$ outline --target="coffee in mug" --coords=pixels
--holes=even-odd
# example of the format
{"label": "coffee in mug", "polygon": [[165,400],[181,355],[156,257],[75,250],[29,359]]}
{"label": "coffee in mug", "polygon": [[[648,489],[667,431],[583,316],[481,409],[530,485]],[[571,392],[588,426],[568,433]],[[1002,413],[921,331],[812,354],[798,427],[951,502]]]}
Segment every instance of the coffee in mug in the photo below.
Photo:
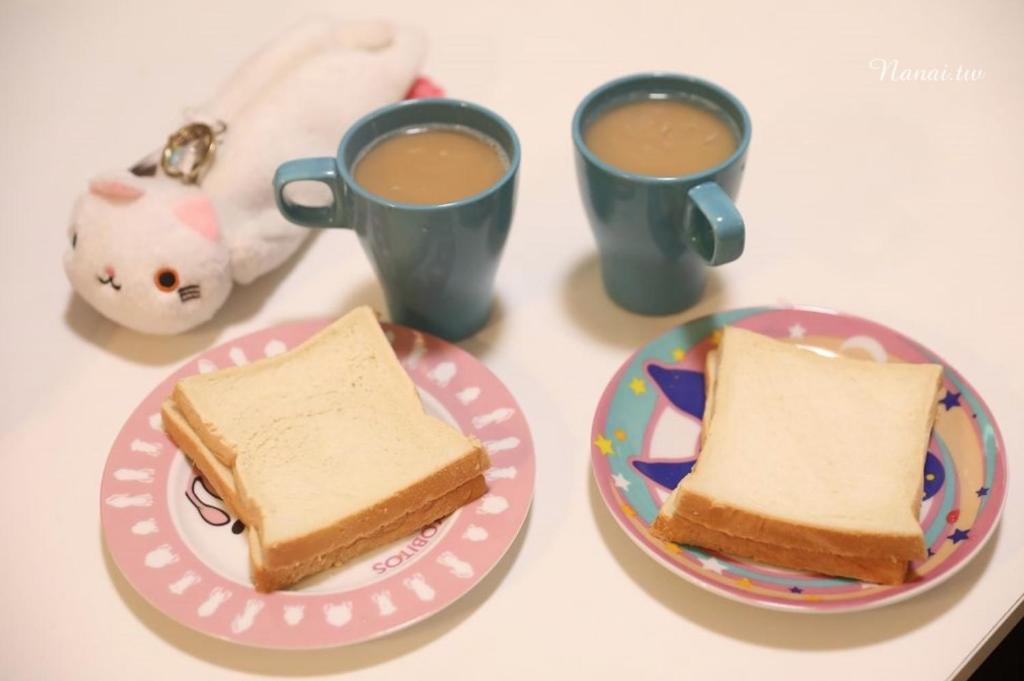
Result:
{"label": "coffee in mug", "polygon": [[738,147],[738,135],[729,121],[707,104],[694,97],[672,97],[659,93],[651,93],[643,98],[615,105],[600,114],[585,131],[584,140],[589,149],[601,160],[623,171],[655,177],[675,177],[699,172],[720,164],[730,157]]}
{"label": "coffee in mug", "polygon": [[369,192],[386,199],[400,203],[425,205],[449,203],[480,193],[496,183],[505,173],[508,167],[507,155],[496,142],[464,126],[450,125],[409,127],[387,135],[373,143],[355,163],[354,180]]}

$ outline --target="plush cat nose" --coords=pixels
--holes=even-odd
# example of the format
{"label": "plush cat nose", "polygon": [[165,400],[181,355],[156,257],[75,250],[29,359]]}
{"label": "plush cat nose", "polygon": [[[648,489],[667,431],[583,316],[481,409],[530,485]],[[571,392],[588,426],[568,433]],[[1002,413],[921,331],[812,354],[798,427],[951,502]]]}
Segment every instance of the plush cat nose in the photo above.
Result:
{"label": "plush cat nose", "polygon": [[113,267],[108,265],[104,268],[104,271],[108,278],[112,278],[114,277],[116,273]]}

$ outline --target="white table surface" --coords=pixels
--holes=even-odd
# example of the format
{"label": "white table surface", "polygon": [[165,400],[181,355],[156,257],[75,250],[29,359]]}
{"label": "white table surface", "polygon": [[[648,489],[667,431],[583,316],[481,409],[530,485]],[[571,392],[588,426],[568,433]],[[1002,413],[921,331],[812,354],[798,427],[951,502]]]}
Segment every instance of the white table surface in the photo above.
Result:
{"label": "white table surface", "polygon": [[[1024,4],[1008,2],[820,3],[592,3],[585,11],[553,2],[367,3],[357,14],[397,17],[424,26],[433,43],[426,71],[450,92],[497,109],[517,128],[524,147],[518,211],[498,279],[500,310],[487,330],[464,344],[510,386],[531,421],[538,463],[534,508],[520,539],[498,568],[471,594],[439,615],[391,637],[349,648],[292,654],[248,649],[194,634],[146,605],[124,581],[104,550],[98,516],[98,485],[109,446],[133,406],[172,368],[219,341],[286,320],[337,315],[364,301],[382,308],[382,296],[352,232],[324,233],[288,265],[234,294],[215,321],[179,338],[147,337],[113,326],[72,295],[60,266],[71,199],[94,171],[131,162],[163,140],[182,107],[203,99],[243,56],[316,3],[213,3],[179,0],[172,3],[4,3],[0,8],[0,186],[3,198],[0,450],[6,472],[0,480],[0,676],[7,678],[238,678],[251,675],[328,676],[347,671],[366,679],[679,678],[944,678],[958,673],[1024,594],[1024,474],[1022,470],[1024,232],[1019,204],[1024,168]],[[982,393],[1003,429],[1011,471],[1006,511],[996,537],[966,569],[940,588],[904,603],[872,612],[823,617],[780,614],[730,602],[685,583],[644,556],[616,526],[591,481],[589,431],[599,393],[632,349],[679,322],[714,310],[781,302],[821,305],[873,318],[920,340],[952,362]],[[654,68],[701,74],[734,91],[750,109],[755,126],[740,204],[748,224],[748,251],[738,263],[720,269],[702,304],[685,314],[647,319],[617,310],[602,293],[593,245],[575,185],[569,125],[574,106],[589,89],[615,76]],[[868,65],[876,57],[914,68],[969,67],[985,71],[978,82],[883,82]]]}

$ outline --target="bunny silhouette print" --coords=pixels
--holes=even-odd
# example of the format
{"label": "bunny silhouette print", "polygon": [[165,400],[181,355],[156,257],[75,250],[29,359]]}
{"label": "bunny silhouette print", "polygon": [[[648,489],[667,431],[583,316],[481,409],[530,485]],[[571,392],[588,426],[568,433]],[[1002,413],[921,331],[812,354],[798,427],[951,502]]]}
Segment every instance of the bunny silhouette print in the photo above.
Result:
{"label": "bunny silhouette print", "polygon": [[188,570],[185,574],[175,581],[168,585],[168,590],[177,595],[181,595],[193,585],[200,582],[201,578],[193,570]]}
{"label": "bunny silhouette print", "polygon": [[138,521],[132,525],[131,530],[132,533],[138,535],[147,535],[156,533],[158,529],[156,522],[154,518],[149,518],[144,520]]}
{"label": "bunny silhouette print", "polygon": [[472,524],[467,527],[462,536],[465,540],[476,542],[481,542],[486,540],[489,535],[485,528]]}
{"label": "bunny silhouette print", "polygon": [[151,494],[130,495],[128,494],[120,493],[109,496],[105,501],[106,505],[116,508],[143,507],[151,506],[153,502],[153,498]]}
{"label": "bunny silhouette print", "polygon": [[372,594],[371,598],[377,606],[379,615],[383,616],[387,616],[396,612],[397,608],[392,601],[390,591],[384,590],[380,592]]}
{"label": "bunny silhouette print", "polygon": [[152,483],[153,479],[154,469],[149,468],[143,469],[128,469],[122,468],[114,471],[113,476],[116,480],[123,481],[132,481],[144,483]]}
{"label": "bunny silhouette print", "polygon": [[285,605],[283,611],[283,618],[286,624],[290,626],[296,626],[303,620],[305,607],[304,605]]}
{"label": "bunny silhouette print", "polygon": [[153,443],[144,441],[137,438],[130,443],[130,451],[155,456],[160,454],[162,447],[162,443]]}
{"label": "bunny silhouette print", "polygon": [[496,468],[492,467],[485,472],[486,480],[491,481],[499,479],[515,479],[518,470],[513,466]]}
{"label": "bunny silhouette print", "polygon": [[516,436],[511,436],[495,441],[490,441],[483,443],[489,454],[493,455],[500,452],[513,449],[519,446],[520,441]]}
{"label": "bunny silhouette print", "polygon": [[197,611],[198,615],[205,618],[213,615],[221,605],[230,598],[231,592],[221,587],[214,587],[211,591],[206,599],[198,606]]}
{"label": "bunny silhouette print", "polygon": [[267,343],[264,349],[264,355],[268,358],[281,354],[287,350],[287,346],[282,340],[274,339]]}
{"label": "bunny silhouette print", "polygon": [[450,573],[459,578],[464,579],[471,578],[474,574],[474,570],[470,564],[460,559],[450,551],[446,551],[437,558],[437,563],[449,568]]}
{"label": "bunny silhouette print", "polygon": [[352,605],[350,601],[346,601],[341,603],[324,605],[325,621],[332,626],[337,627],[342,627],[350,621],[352,616]]}
{"label": "bunny silhouette print", "polygon": [[246,601],[243,611],[234,617],[231,622],[231,630],[237,634],[248,630],[254,623],[256,616],[263,608],[265,604],[262,600],[256,599],[250,599]]}
{"label": "bunny silhouette print", "polygon": [[229,357],[236,366],[243,366],[249,363],[249,361],[243,349],[237,346],[231,348],[229,351]]}
{"label": "bunny silhouette print", "polygon": [[509,508],[509,503],[506,498],[498,495],[488,494],[480,499],[476,512],[485,515],[494,515],[502,513]]}
{"label": "bunny silhouette print", "polygon": [[152,550],[147,553],[144,560],[146,566],[152,568],[161,568],[173,563],[176,563],[179,559],[168,544],[163,544]]}
{"label": "bunny silhouette print", "polygon": [[457,373],[456,365],[450,361],[446,361],[438,364],[428,373],[428,378],[441,387],[446,387]]}
{"label": "bunny silhouette print", "polygon": [[472,421],[473,426],[478,429],[494,424],[505,422],[514,415],[515,410],[511,408],[500,408],[486,414],[474,417]]}
{"label": "bunny silhouette print", "polygon": [[435,591],[425,580],[424,576],[420,573],[416,573],[410,577],[403,578],[403,585],[410,590],[422,601],[432,601],[435,597]]}
{"label": "bunny silhouette print", "polygon": [[476,386],[470,386],[460,391],[456,394],[456,398],[464,405],[468,405],[477,399],[481,392],[480,388]]}

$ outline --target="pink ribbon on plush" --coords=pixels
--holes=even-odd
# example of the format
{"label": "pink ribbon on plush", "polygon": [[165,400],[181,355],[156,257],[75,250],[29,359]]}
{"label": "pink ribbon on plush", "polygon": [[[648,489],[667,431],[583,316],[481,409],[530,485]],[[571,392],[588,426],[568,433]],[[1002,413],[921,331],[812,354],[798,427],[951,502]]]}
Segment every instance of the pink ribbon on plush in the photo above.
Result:
{"label": "pink ribbon on plush", "polygon": [[414,99],[444,96],[444,90],[430,79],[424,76],[419,76],[413,83],[405,95],[405,99]]}

